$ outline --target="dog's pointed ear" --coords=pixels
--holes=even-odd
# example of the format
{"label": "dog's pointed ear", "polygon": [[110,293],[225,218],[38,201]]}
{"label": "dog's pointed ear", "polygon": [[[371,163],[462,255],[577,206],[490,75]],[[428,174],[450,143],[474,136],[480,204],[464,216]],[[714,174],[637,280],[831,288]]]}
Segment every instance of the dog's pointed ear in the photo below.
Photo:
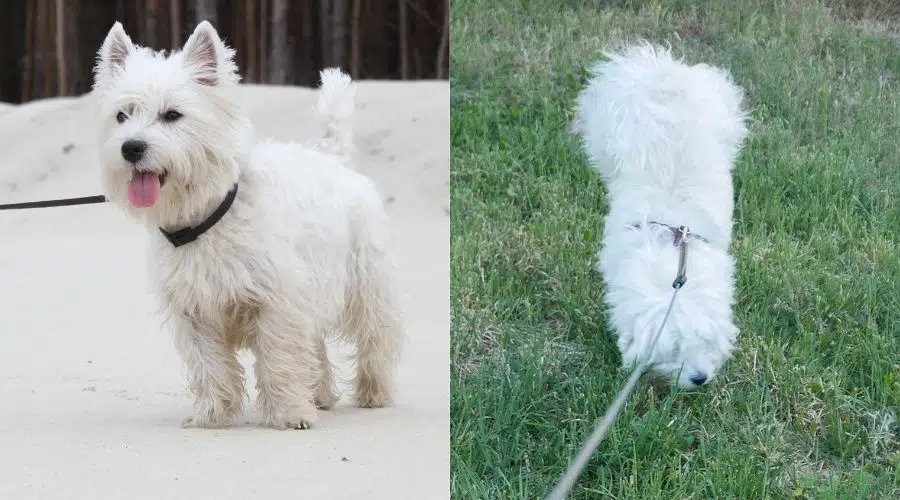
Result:
{"label": "dog's pointed ear", "polygon": [[136,50],[135,46],[130,38],[126,33],[121,23],[117,21],[112,27],[108,33],[99,51],[95,68],[95,78],[94,87],[108,87],[116,73],[122,69],[128,56]]}
{"label": "dog's pointed ear", "polygon": [[211,86],[219,86],[226,83],[231,83],[236,78],[236,69],[233,61],[234,51],[225,45],[212,25],[207,21],[203,21],[196,28],[183,47],[184,62],[195,80],[202,85]]}

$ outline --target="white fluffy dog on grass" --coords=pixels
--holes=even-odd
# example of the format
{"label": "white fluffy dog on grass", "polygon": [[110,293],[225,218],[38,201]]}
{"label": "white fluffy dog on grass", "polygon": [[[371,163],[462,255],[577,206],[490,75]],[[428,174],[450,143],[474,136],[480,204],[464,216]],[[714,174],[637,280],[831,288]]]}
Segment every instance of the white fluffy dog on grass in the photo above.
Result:
{"label": "white fluffy dog on grass", "polygon": [[393,375],[402,339],[401,313],[388,246],[388,220],[379,195],[370,179],[346,167],[353,146],[349,122],[354,106],[354,89],[349,77],[336,70],[324,70],[317,111],[326,131],[308,146],[255,141],[248,117],[234,99],[239,80],[231,49],[225,46],[211,24],[202,22],[179,51],[167,55],[134,45],[118,22],[112,27],[99,52],[94,87],[100,103],[104,184],[108,199],[146,225],[152,234],[152,269],[165,314],[174,330],[178,350],[188,369],[195,401],[194,414],[183,422],[186,427],[226,427],[243,411],[244,375],[235,351],[246,347],[254,353],[259,406],[266,424],[281,429],[308,429],[317,419],[318,409],[327,409],[338,399],[332,366],[326,354],[326,334],[335,330],[356,345],[355,399],[360,407],[380,407],[392,404]]}
{"label": "white fluffy dog on grass", "polygon": [[[573,130],[581,136],[592,165],[607,184],[610,209],[606,219],[598,267],[604,278],[609,316],[625,366],[647,360],[655,372],[676,379],[681,387],[697,387],[709,382],[730,355],[739,332],[731,316],[735,298],[734,259],[729,255],[733,206],[732,167],[747,133],[740,89],[733,84],[727,71],[703,64],[687,65],[671,56],[669,51],[643,43],[614,54],[594,67],[589,83],[579,96]],[[687,226],[686,283],[681,290],[654,352],[650,347],[669,304],[679,266],[678,227]]]}

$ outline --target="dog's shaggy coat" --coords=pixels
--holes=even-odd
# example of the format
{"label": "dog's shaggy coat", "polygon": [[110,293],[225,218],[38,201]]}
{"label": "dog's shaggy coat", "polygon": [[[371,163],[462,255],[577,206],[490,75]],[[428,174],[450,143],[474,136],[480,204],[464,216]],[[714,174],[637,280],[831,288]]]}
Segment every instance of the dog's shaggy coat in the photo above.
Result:
{"label": "dog's shaggy coat", "polygon": [[[256,141],[248,118],[233,95],[239,80],[231,49],[225,46],[212,26],[203,21],[180,50],[167,55],[134,45],[118,22],[112,27],[99,52],[93,88],[101,103],[103,180],[107,198],[147,226],[152,235],[152,273],[167,320],[175,332],[177,348],[187,368],[195,401],[194,414],[183,422],[186,427],[227,427],[242,411],[245,377],[235,351],[246,347],[254,353],[259,407],[266,424],[280,429],[310,427],[317,419],[317,410],[331,407],[338,399],[332,366],[326,354],[326,335],[334,330],[356,345],[355,399],[360,407],[379,407],[392,404],[393,374],[402,342],[402,321],[388,239],[388,218],[372,181],[347,167],[353,146],[349,120],[354,108],[355,90],[349,78],[337,70],[324,70],[316,114],[326,131],[307,145]],[[237,198],[222,219],[194,242],[175,248],[158,230],[174,231],[203,222],[222,202],[233,185],[238,184]]]}
{"label": "dog's shaggy coat", "polygon": [[[592,165],[606,183],[610,208],[606,219],[598,265],[607,287],[605,295],[611,326],[616,335],[625,366],[648,360],[656,372],[676,378],[681,387],[695,387],[710,381],[730,355],[739,332],[732,319],[735,262],[729,253],[732,227],[733,193],[731,170],[747,132],[741,92],[724,70],[702,64],[688,65],[672,58],[669,51],[643,43],[628,48],[624,52],[607,54],[608,60],[594,66],[590,82],[579,96],[573,129],[582,139]],[[687,238],[687,283],[680,291],[671,314],[653,353],[650,344],[669,305],[680,256],[669,229],[652,221],[675,227],[684,226],[705,239]]]}

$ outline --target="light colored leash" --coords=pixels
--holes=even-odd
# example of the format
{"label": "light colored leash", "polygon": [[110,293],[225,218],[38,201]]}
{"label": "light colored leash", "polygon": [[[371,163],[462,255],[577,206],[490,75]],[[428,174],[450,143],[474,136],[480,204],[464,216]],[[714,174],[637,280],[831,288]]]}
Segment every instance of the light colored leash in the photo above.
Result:
{"label": "light colored leash", "polygon": [[677,228],[669,227],[675,237],[675,244],[680,248],[679,257],[678,273],[672,285],[674,289],[665,315],[656,334],[652,340],[650,347],[651,356],[637,365],[611,405],[607,409],[601,421],[595,427],[588,439],[581,448],[554,489],[550,493],[544,500],[564,500],[574,486],[587,463],[606,436],[609,429],[615,420],[641,376],[649,365],[657,343],[672,311],[677,293],[686,282],[686,269],[687,237],[692,235],[687,227],[683,226]]}

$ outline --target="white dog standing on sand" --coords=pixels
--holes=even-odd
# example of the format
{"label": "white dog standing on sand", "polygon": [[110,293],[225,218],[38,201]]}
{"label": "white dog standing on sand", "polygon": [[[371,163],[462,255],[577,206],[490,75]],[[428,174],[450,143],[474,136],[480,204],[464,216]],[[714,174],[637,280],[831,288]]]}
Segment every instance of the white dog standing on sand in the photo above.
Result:
{"label": "white dog standing on sand", "polygon": [[[582,137],[589,159],[608,187],[610,209],[606,219],[598,266],[607,287],[605,295],[611,326],[616,334],[624,365],[647,361],[655,372],[677,379],[681,387],[697,387],[709,382],[730,355],[739,332],[731,317],[735,299],[734,260],[729,254],[733,206],[732,168],[747,132],[741,94],[726,71],[703,64],[690,66],[672,58],[670,52],[644,43],[608,56],[609,60],[594,66],[590,82],[579,96],[573,130]],[[679,267],[681,227],[688,228],[686,260],[687,280],[680,292],[654,352],[650,345],[668,308]]]}
{"label": "white dog standing on sand", "polygon": [[188,368],[195,401],[194,414],[183,422],[186,427],[225,427],[243,411],[244,375],[235,351],[247,347],[254,353],[259,406],[266,425],[284,429],[308,429],[317,419],[318,409],[327,409],[338,399],[332,366],[326,354],[326,334],[334,330],[356,345],[355,399],[361,408],[392,405],[393,375],[403,337],[401,313],[388,246],[388,220],[380,197],[370,179],[346,167],[353,146],[349,120],[354,108],[355,90],[348,77],[337,70],[324,70],[317,112],[327,131],[309,146],[255,141],[249,120],[234,98],[239,79],[232,54],[209,23],[203,21],[180,50],[169,55],[134,45],[118,22],[112,27],[99,52],[93,87],[101,105],[103,175],[107,197],[153,232],[152,271],[164,310],[176,336],[178,351]]}

